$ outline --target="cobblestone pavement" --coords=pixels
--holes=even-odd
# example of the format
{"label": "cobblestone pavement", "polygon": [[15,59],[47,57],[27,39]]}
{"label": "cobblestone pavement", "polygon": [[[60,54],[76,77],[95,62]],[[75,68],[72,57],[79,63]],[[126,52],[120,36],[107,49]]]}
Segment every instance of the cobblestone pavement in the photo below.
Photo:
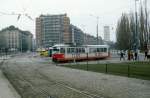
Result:
{"label": "cobblestone pavement", "polygon": [[137,79],[118,76],[109,75],[100,73],[90,72],[79,70],[61,67],[60,66],[56,66],[46,59],[30,55],[22,55],[6,61],[3,66],[3,70],[5,74],[16,89],[22,97],[23,98],[150,98],[150,81]]}

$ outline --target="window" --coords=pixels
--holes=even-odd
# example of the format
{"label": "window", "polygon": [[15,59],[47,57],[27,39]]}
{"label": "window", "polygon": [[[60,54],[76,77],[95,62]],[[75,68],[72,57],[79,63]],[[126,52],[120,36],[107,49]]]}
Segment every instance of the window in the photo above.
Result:
{"label": "window", "polygon": [[95,53],[97,48],[90,48],[90,53]]}
{"label": "window", "polygon": [[101,52],[101,48],[97,48],[97,52]]}
{"label": "window", "polygon": [[103,48],[103,52],[107,52],[107,48]]}
{"label": "window", "polygon": [[82,48],[82,53],[85,53],[85,48]]}
{"label": "window", "polygon": [[75,53],[75,48],[71,48],[71,53]]}
{"label": "window", "polygon": [[59,53],[59,49],[58,49],[55,47],[54,46],[53,53]]}
{"label": "window", "polygon": [[67,52],[68,54],[71,53],[71,48],[67,48]]}
{"label": "window", "polygon": [[65,53],[65,48],[61,48],[60,51],[60,53]]}

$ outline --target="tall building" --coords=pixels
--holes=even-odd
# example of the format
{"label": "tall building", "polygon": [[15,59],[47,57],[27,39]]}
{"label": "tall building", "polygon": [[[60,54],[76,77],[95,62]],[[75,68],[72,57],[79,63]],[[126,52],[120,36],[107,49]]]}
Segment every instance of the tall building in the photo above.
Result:
{"label": "tall building", "polygon": [[69,16],[68,18],[66,14],[62,14],[58,15],[41,15],[40,17],[36,18],[36,39],[37,47],[40,48],[40,47],[47,48],[55,44],[70,43],[71,39],[69,31],[70,21]]}
{"label": "tall building", "polygon": [[20,45],[22,49],[21,51],[32,51],[33,47],[33,35],[28,31],[20,31],[21,34],[20,39],[21,42]]}
{"label": "tall building", "polygon": [[[97,37],[95,37],[89,34],[84,33],[81,29],[73,25],[70,25],[70,29],[71,39],[71,43],[74,45],[78,45],[76,46],[81,45],[97,45]],[[99,40],[98,41],[99,45],[103,44],[102,38],[99,36],[98,38]]]}
{"label": "tall building", "polygon": [[[84,44],[93,45],[97,45],[97,37],[93,36],[89,34],[84,34]],[[102,45],[103,43],[102,39],[99,35],[98,40],[99,45]]]}
{"label": "tall building", "polygon": [[84,43],[84,32],[80,29],[77,27],[73,25],[70,25],[70,30],[71,40],[71,44],[76,45],[83,45]]}
{"label": "tall building", "polygon": [[36,44],[36,39],[33,39],[32,42],[32,47],[33,51],[36,51],[36,47],[37,49]]}
{"label": "tall building", "polygon": [[33,35],[28,31],[23,31],[13,26],[8,26],[10,27],[1,30],[0,33],[0,43],[1,41],[0,46],[1,50],[2,48],[4,49],[8,49],[8,51],[29,51],[27,50],[31,51],[32,49],[32,41]]}
{"label": "tall building", "polygon": [[[52,46],[56,44],[66,44],[75,45],[92,44],[97,44],[97,42],[96,37],[89,35],[87,35],[79,28],[78,27],[71,24],[70,25],[70,21],[69,16],[68,18],[66,14],[62,14],[58,15],[42,15],[37,18],[36,19],[36,42],[37,48],[47,48]],[[100,36],[99,39],[101,38]],[[102,40],[98,40],[100,41]],[[100,43],[102,42],[98,42]],[[86,38],[88,39],[85,39]],[[88,41],[85,41],[86,40]]]}
{"label": "tall building", "polygon": [[104,40],[106,41],[110,41],[110,27],[108,26],[104,26]]}

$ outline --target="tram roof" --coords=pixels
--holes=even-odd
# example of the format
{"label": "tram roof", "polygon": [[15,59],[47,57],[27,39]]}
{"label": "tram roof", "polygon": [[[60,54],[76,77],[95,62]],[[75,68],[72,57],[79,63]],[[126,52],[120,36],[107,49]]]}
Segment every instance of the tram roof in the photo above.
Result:
{"label": "tram roof", "polygon": [[62,44],[57,44],[52,47],[68,47],[70,45]]}
{"label": "tram roof", "polygon": [[72,46],[64,44],[57,44],[52,47],[103,47],[101,48],[106,47],[110,47],[107,45],[88,45],[76,46]]}
{"label": "tram roof", "polygon": [[110,47],[107,45],[84,45],[82,46],[89,47]]}

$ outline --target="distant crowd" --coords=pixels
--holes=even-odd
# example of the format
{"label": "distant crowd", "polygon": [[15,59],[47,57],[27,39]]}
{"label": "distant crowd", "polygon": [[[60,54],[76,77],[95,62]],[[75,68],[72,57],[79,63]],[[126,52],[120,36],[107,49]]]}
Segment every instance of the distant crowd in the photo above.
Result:
{"label": "distant crowd", "polygon": [[[130,60],[128,61],[133,60],[139,60],[139,55],[138,57],[139,51],[128,50],[127,53],[127,60]],[[126,52],[124,51],[120,51],[120,61],[122,60],[126,60],[125,59]],[[149,56],[150,56],[149,54],[148,56],[148,50],[147,48],[144,52],[145,55],[144,60],[148,60],[146,59],[150,58]]]}

